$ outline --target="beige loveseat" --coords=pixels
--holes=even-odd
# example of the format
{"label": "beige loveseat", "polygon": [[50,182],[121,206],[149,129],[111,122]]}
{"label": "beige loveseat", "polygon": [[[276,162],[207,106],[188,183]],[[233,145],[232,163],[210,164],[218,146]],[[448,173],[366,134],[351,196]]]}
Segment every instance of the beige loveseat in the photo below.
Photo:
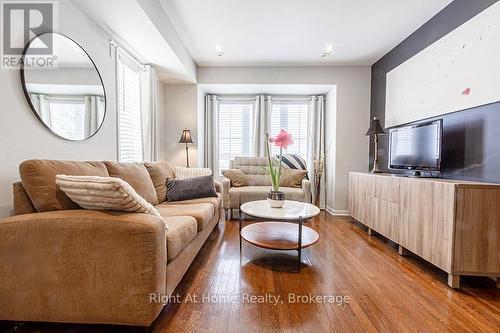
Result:
{"label": "beige loveseat", "polygon": [[[172,170],[166,163],[126,164],[111,162],[80,162],[33,160],[21,163],[20,170],[22,182],[14,184],[14,216],[0,220],[0,320],[84,323],[99,323],[150,326],[165,305],[155,301],[152,295],[164,296],[172,293],[211,232],[224,214],[220,214],[222,196],[175,202],[165,202],[167,177],[174,177]],[[136,213],[82,210],[55,185],[56,174],[124,177],[137,192],[151,191],[157,195],[151,199],[162,217]],[[216,184],[217,192],[221,190],[220,185]],[[169,226],[167,231],[163,218]]]}
{"label": "beige loveseat", "polygon": [[[241,169],[252,181],[252,186],[247,186],[237,187],[231,186],[231,181],[225,177],[223,180],[223,205],[226,210],[239,209],[240,205],[247,202],[257,200],[265,200],[271,185],[270,177],[264,168],[269,164],[267,158],[263,157],[235,157],[230,163],[230,169]],[[286,200],[293,200],[311,203],[311,183],[308,179],[303,179],[301,188],[287,187],[281,187],[280,190],[284,192]]]}

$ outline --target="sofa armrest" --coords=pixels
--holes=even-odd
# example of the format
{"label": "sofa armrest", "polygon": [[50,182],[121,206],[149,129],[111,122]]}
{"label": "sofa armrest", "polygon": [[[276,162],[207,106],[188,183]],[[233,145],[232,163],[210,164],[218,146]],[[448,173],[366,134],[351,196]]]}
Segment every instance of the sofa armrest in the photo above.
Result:
{"label": "sofa armrest", "polygon": [[223,191],[223,187],[222,182],[218,180],[214,180],[215,189],[217,193],[221,193],[222,195]]}
{"label": "sofa armrest", "polygon": [[223,200],[223,206],[225,209],[229,209],[230,207],[230,199],[229,192],[231,185],[231,183],[229,179],[225,178],[223,178],[222,183],[223,192],[222,190]]}
{"label": "sofa armrest", "polygon": [[0,320],[122,324],[144,326],[149,326],[164,306],[150,301],[150,294],[163,294],[165,290],[166,272],[166,249],[165,226],[163,218],[145,214],[117,212],[102,212],[86,210],[68,210],[19,215],[0,220],[0,315]]}
{"label": "sofa armrest", "polygon": [[303,179],[301,185],[302,190],[303,188],[304,194],[304,201],[310,203],[312,202],[311,181],[307,179]]}

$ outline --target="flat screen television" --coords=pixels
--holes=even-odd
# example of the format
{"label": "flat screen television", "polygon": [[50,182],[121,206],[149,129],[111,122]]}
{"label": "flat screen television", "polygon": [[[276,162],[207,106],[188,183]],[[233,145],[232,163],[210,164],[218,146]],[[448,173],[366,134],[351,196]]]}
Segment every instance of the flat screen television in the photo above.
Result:
{"label": "flat screen television", "polygon": [[435,171],[439,172],[441,168],[441,154],[442,132],[442,119],[438,120],[412,125],[391,129],[389,132],[389,169],[401,169],[423,171]]}

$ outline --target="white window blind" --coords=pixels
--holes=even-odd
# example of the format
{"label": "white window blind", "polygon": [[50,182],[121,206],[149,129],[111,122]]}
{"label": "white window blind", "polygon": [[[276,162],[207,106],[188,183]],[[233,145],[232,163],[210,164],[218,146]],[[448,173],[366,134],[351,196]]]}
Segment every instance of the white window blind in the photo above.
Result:
{"label": "white window blind", "polygon": [[84,99],[65,100],[61,99],[50,98],[48,101],[51,128],[53,131],[66,138],[71,138],[74,140],[82,140],[86,138],[85,127],[86,110]]}
{"label": "white window blind", "polygon": [[[276,136],[282,128],[291,134],[294,142],[288,149],[283,151],[283,153],[297,154],[307,160],[308,141],[310,137],[310,133],[308,133],[309,125],[309,104],[306,102],[299,101],[301,102],[272,102],[271,121],[271,136]],[[272,152],[274,154],[279,154],[279,148],[273,145]]]}
{"label": "white window blind", "polygon": [[229,161],[236,156],[250,156],[254,155],[254,144],[255,140],[254,133],[254,106],[253,102],[246,102],[224,101],[222,100],[219,104],[218,124],[219,166],[221,170],[229,168]]}
{"label": "white window blind", "polygon": [[142,125],[141,122],[141,101],[140,66],[131,59],[123,52],[118,52],[117,59],[117,79],[118,101],[119,123],[119,160],[123,162],[134,162],[143,161]]}

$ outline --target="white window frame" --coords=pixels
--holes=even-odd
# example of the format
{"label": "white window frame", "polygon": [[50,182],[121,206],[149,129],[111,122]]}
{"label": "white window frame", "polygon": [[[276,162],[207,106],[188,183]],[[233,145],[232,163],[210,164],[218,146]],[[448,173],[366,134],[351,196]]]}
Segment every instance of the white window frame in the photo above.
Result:
{"label": "white window frame", "polygon": [[[141,87],[141,72],[143,69],[143,65],[136,60],[129,54],[121,48],[118,48],[116,54],[116,67],[117,107],[117,129],[118,157],[118,161],[123,162],[139,162],[144,160],[144,151],[142,128],[143,128],[142,124],[141,95],[142,94]],[[122,119],[121,110],[121,106],[123,102],[121,99],[123,98],[121,89],[120,74],[121,69],[120,66],[125,66],[129,69],[137,73],[138,77],[138,105],[139,109],[138,114],[138,124],[140,133],[138,137],[140,140],[139,147],[140,145],[140,157],[129,160],[128,158],[126,161],[122,155],[121,128]]]}
{"label": "white window frame", "polygon": [[[255,150],[255,140],[258,138],[255,138],[255,97],[244,98],[219,97],[219,100],[217,112],[218,125],[217,134],[217,145],[219,146],[217,158],[219,162],[219,168],[218,173],[221,174],[221,170],[225,168],[225,166],[221,166],[220,163],[224,159],[221,159],[221,152],[220,148],[221,146],[220,142],[221,138],[220,131],[220,125],[221,121],[220,118],[220,114],[221,106],[233,104],[234,105],[249,105],[251,109],[250,120],[253,124],[253,127],[250,123],[249,128],[249,133],[252,135],[249,138],[249,151],[247,155],[251,156],[255,155],[254,148]],[[236,156],[247,156],[242,153],[233,156],[230,152],[230,156],[229,160],[233,159]]]}
{"label": "white window frame", "polygon": [[[271,135],[273,136],[277,135],[280,129],[283,129],[290,132],[290,129],[281,127],[281,125],[279,129],[273,129],[273,110],[275,105],[284,105],[288,104],[293,105],[305,105],[307,110],[307,116],[306,114],[307,121],[304,125],[306,132],[310,134],[311,126],[311,116],[310,103],[311,99],[308,95],[307,97],[271,97],[270,118],[269,130]],[[298,154],[306,160],[307,160],[309,152],[310,146],[311,135],[306,135],[305,139],[307,140],[305,146],[306,151]],[[272,146],[272,154],[275,155],[279,154],[279,148]],[[294,140],[294,145],[298,144],[297,139],[298,141],[297,135],[291,133]],[[290,153],[288,150],[284,149],[282,154]],[[301,140],[304,138],[300,138]]]}

